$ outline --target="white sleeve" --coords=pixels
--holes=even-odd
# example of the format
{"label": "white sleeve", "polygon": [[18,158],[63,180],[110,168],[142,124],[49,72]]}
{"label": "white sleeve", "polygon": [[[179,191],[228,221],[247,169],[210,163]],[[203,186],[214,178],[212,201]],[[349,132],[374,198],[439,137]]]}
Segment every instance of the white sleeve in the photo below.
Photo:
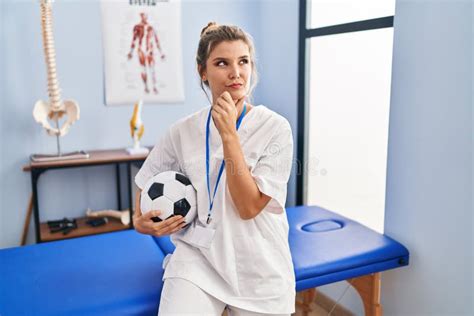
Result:
{"label": "white sleeve", "polygon": [[142,166],[138,172],[135,177],[135,182],[137,186],[142,190],[148,180],[155,175],[161,172],[171,170],[180,171],[179,164],[173,144],[171,133],[171,129],[169,129],[161,138],[151,151],[144,162]]}
{"label": "white sleeve", "polygon": [[264,194],[271,197],[271,199],[263,210],[279,214],[284,212],[287,193],[287,185],[291,172],[293,156],[293,140],[291,127],[286,119],[279,127],[278,130],[267,145],[262,155],[257,162],[251,173],[254,178],[259,189]]}

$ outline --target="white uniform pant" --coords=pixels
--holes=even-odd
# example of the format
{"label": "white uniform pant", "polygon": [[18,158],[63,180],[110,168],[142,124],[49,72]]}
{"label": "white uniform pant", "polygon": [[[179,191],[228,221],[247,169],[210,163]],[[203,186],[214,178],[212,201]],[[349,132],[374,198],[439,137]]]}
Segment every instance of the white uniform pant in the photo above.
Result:
{"label": "white uniform pant", "polygon": [[226,307],[229,316],[255,316],[260,315],[287,316],[291,314],[265,314],[248,311],[228,305],[205,292],[190,281],[180,278],[166,278],[164,284],[162,291],[159,309],[158,316],[184,316],[188,315],[199,316],[221,316]]}

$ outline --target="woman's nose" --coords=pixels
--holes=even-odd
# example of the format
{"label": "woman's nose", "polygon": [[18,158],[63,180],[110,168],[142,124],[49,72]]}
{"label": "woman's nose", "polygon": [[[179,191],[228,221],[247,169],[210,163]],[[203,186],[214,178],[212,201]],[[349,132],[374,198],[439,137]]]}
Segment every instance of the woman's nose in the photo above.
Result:
{"label": "woman's nose", "polygon": [[230,74],[230,78],[238,78],[240,77],[240,73],[238,65],[235,65],[231,67]]}

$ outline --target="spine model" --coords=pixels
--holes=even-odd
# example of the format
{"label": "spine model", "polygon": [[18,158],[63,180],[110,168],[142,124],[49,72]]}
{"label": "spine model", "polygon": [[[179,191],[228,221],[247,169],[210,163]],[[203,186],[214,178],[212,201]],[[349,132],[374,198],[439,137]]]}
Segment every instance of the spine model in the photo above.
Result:
{"label": "spine model", "polygon": [[[55,57],[56,57],[54,42],[52,20],[52,0],[40,0],[41,10],[41,19],[43,43],[47,73],[47,79],[49,102],[41,100],[37,101],[33,111],[33,115],[36,121],[42,125],[49,135],[58,137],[67,134],[71,125],[79,119],[80,113],[78,104],[72,100],[61,100],[61,92],[57,75],[57,70]],[[60,128],[59,121],[65,114],[68,118]],[[48,119],[55,121],[55,127],[51,126]],[[59,140],[58,142],[58,153],[59,151]]]}

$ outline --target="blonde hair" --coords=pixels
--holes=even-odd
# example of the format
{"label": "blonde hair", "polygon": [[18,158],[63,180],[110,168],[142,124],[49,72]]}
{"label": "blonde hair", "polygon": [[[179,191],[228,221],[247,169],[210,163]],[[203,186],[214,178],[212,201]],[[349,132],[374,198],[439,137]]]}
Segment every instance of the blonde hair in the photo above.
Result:
{"label": "blonde hair", "polygon": [[252,76],[251,84],[248,95],[250,99],[254,90],[258,82],[258,73],[256,67],[256,60],[254,44],[251,36],[239,27],[228,25],[219,25],[215,22],[209,22],[207,26],[202,29],[196,57],[200,79],[200,85],[209,100],[209,97],[203,85],[209,88],[209,84],[207,80],[205,81],[202,80],[202,74],[206,69],[206,64],[212,50],[220,43],[226,41],[236,41],[241,40],[248,46],[250,55],[250,60],[252,68]]}

